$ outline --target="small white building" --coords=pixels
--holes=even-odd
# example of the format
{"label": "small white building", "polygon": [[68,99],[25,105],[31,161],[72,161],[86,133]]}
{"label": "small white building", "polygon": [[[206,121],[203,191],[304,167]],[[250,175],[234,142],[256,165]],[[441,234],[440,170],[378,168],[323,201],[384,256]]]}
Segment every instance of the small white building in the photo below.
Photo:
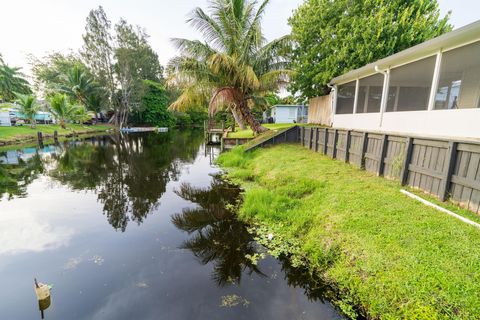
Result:
{"label": "small white building", "polygon": [[9,111],[0,111],[0,126],[11,126],[11,120],[10,116]]}
{"label": "small white building", "polygon": [[333,79],[331,83],[334,87],[333,112],[332,127],[341,128],[428,136],[462,138],[480,138],[480,21],[473,23],[360,68]]}
{"label": "small white building", "polygon": [[308,107],[303,105],[274,105],[271,110],[271,115],[274,123],[306,123],[308,116]]}

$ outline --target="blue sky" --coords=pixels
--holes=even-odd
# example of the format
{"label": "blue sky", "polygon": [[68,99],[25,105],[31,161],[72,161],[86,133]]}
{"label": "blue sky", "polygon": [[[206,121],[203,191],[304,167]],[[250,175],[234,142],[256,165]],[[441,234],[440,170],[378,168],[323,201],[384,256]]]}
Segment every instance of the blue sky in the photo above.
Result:
{"label": "blue sky", "polygon": [[[169,39],[173,37],[197,38],[198,34],[185,24],[185,20],[194,7],[200,6],[205,8],[208,0],[86,0],[78,1],[56,0],[0,0],[2,11],[2,17],[0,21],[0,52],[8,64],[24,67],[27,72],[29,68],[26,56],[30,54],[40,57],[51,51],[67,52],[71,49],[76,50],[83,44],[81,36],[84,31],[85,19],[91,9],[100,5],[104,7],[110,19],[115,23],[121,16],[133,24],[138,24],[145,28],[151,37],[150,42],[159,55],[161,61],[164,65],[175,54],[175,50],[171,45]],[[264,21],[264,32],[269,40],[286,34],[290,31],[286,21],[293,11],[304,0],[271,0]],[[476,0],[439,0],[440,7],[443,14],[452,10],[451,22],[457,28],[479,19],[480,1]]]}

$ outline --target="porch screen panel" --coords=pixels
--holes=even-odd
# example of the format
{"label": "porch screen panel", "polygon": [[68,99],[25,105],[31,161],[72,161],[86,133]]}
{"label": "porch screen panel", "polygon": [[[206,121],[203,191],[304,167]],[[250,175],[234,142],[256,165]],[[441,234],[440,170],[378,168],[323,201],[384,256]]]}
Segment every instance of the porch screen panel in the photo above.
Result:
{"label": "porch screen panel", "polygon": [[435,99],[435,109],[455,109],[480,108],[480,41],[443,53],[438,87]]}
{"label": "porch screen panel", "polygon": [[371,113],[380,112],[381,103],[383,87],[384,76],[381,74],[376,74],[359,80],[359,90],[357,106],[356,113]]}
{"label": "porch screen panel", "polygon": [[428,105],[436,59],[436,55],[431,57],[391,69],[390,77],[389,90],[387,104],[387,112],[398,111],[411,111],[428,110]]}
{"label": "porch screen panel", "polygon": [[355,97],[356,81],[353,81],[348,83],[338,86],[337,100],[336,109],[336,114],[353,114],[354,102]]}

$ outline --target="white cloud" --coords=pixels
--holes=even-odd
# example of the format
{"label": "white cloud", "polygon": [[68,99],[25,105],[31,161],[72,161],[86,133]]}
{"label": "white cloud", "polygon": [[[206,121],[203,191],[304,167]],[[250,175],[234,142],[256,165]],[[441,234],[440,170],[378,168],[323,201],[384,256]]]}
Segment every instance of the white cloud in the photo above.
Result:
{"label": "white cloud", "polygon": [[16,217],[0,217],[0,255],[10,255],[28,252],[40,252],[48,250],[53,250],[68,244],[73,234],[73,229],[65,227],[53,227],[48,223],[39,221],[37,218],[27,213],[23,214],[18,213]]}

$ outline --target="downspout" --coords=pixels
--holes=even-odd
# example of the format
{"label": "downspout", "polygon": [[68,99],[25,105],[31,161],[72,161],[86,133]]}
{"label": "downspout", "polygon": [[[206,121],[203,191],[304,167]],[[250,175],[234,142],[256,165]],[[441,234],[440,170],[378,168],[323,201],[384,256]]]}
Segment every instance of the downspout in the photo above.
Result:
{"label": "downspout", "polygon": [[337,86],[335,85],[327,84],[328,87],[334,92],[332,105],[331,109],[331,113],[330,126],[333,127],[334,119],[336,113],[337,97]]}
{"label": "downspout", "polygon": [[380,109],[380,118],[379,127],[381,128],[383,124],[383,116],[386,109],[386,107],[388,100],[388,87],[389,83],[390,69],[381,70],[378,66],[377,64],[375,67],[375,71],[378,73],[382,73],[384,76],[383,88],[382,93],[382,97]]}

